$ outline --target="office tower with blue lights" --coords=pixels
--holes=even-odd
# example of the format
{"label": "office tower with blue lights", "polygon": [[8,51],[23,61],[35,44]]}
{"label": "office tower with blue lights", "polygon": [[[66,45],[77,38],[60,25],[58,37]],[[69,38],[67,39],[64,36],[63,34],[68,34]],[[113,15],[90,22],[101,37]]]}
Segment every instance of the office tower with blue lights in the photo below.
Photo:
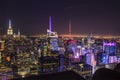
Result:
{"label": "office tower with blue lights", "polygon": [[104,53],[102,55],[102,62],[103,64],[114,63],[117,61],[116,54],[116,43],[114,42],[103,42],[103,51]]}
{"label": "office tower with blue lights", "polygon": [[50,15],[49,20],[49,29],[47,31],[48,36],[49,40],[50,47],[52,50],[53,51],[58,51],[59,50],[58,43],[58,37],[57,32],[53,32],[52,29],[52,20]]}

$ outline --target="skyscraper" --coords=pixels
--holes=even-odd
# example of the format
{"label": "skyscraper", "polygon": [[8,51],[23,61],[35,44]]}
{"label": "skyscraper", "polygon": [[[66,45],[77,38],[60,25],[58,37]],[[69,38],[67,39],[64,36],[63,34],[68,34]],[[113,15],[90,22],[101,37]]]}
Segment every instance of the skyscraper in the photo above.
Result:
{"label": "skyscraper", "polygon": [[13,30],[11,26],[11,20],[9,18],[9,26],[7,31],[7,35],[13,35]]}

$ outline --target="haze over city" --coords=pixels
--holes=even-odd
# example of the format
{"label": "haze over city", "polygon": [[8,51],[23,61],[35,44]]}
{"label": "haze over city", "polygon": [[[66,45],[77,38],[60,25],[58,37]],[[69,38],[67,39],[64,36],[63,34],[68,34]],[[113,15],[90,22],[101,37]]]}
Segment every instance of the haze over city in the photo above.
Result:
{"label": "haze over city", "polygon": [[67,34],[68,32],[68,28],[69,20],[71,20],[72,28],[72,34],[91,34],[89,33],[97,34],[116,35],[120,35],[119,31],[120,29],[120,25],[119,20],[120,22],[120,15],[119,17],[120,11],[120,7],[119,2],[114,1],[110,0],[96,0],[98,1],[92,0],[93,1],[89,0],[84,1],[78,0],[62,0],[58,1],[52,0],[32,0],[28,1],[22,0],[1,0],[0,5],[0,31],[2,31],[2,33],[6,33],[6,29],[8,28],[8,20],[11,19],[12,23],[12,27],[17,33],[18,29],[20,30],[22,34],[30,35],[39,34],[46,34],[46,29],[48,28],[49,16],[52,16],[52,23],[53,31],[57,31],[59,35],[60,34]]}

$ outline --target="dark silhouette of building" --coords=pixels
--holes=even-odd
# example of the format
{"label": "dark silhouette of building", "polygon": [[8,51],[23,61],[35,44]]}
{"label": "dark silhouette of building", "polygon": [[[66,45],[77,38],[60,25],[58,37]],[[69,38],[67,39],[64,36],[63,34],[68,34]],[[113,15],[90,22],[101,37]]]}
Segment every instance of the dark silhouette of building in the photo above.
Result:
{"label": "dark silhouette of building", "polygon": [[92,78],[92,80],[120,80],[120,72],[115,71],[110,69],[104,68],[100,68],[102,69],[98,69],[94,74]]}
{"label": "dark silhouette of building", "polygon": [[120,72],[120,63],[119,63],[115,66],[114,70]]}
{"label": "dark silhouette of building", "polygon": [[43,74],[36,76],[35,75],[24,78],[20,78],[14,79],[12,80],[85,80],[85,79],[75,72],[73,71],[63,71],[65,72],[61,72],[49,74]]}

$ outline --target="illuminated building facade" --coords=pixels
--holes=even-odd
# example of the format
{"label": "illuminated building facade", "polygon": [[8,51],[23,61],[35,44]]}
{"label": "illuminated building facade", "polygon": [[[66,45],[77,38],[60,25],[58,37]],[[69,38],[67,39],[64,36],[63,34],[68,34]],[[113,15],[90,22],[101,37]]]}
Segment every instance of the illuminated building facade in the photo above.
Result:
{"label": "illuminated building facade", "polygon": [[11,20],[9,18],[9,26],[7,31],[7,35],[13,35],[13,30],[11,26]]}
{"label": "illuminated building facade", "polygon": [[2,62],[2,58],[4,58],[4,52],[3,54],[4,48],[4,41],[0,41],[0,64]]}
{"label": "illuminated building facade", "polygon": [[3,51],[4,49],[4,41],[0,41],[0,51]]}
{"label": "illuminated building facade", "polygon": [[57,32],[53,32],[52,29],[52,20],[50,15],[49,20],[49,29],[47,29],[47,33],[49,40],[50,47],[52,51],[58,51],[59,50],[58,43],[58,37]]}
{"label": "illuminated building facade", "polygon": [[103,50],[105,54],[104,53],[103,60],[103,64],[105,61],[106,65],[108,63],[115,63],[117,61],[116,52],[116,43],[114,42],[103,42]]}

